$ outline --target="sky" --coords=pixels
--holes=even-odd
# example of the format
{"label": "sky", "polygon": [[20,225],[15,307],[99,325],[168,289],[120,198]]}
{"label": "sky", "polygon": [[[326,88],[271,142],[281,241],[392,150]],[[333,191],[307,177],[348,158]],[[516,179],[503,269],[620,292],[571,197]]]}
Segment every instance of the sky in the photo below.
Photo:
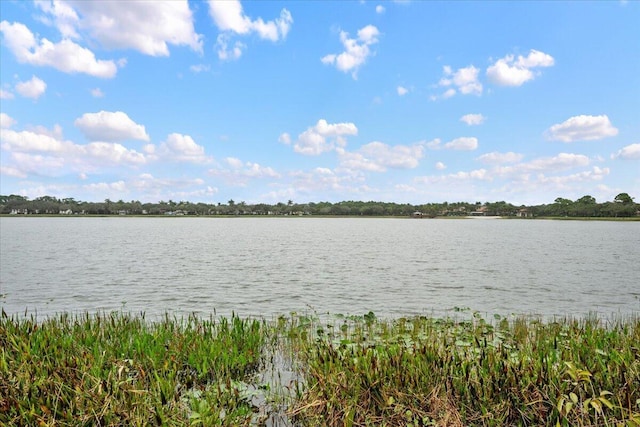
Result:
{"label": "sky", "polygon": [[558,196],[574,200],[588,194],[605,203],[623,191],[640,201],[640,1],[451,1],[134,1],[0,1],[0,6],[0,195],[19,194],[32,199],[43,195],[87,201],[119,200],[265,203],[362,200],[418,204],[447,202],[505,201],[518,205],[552,203]]}

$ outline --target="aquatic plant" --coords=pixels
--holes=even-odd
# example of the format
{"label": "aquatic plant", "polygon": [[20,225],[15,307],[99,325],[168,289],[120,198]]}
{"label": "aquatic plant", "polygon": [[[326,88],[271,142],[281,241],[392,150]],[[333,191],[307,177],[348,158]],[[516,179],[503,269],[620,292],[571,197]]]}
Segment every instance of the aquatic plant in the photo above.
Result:
{"label": "aquatic plant", "polygon": [[[546,322],[518,317],[488,322],[476,313],[468,320],[437,319],[421,317],[371,321],[370,315],[361,317],[345,317],[328,324],[309,324],[307,341],[295,341],[305,365],[306,386],[291,414],[303,425],[438,425],[447,426],[562,425],[640,425],[640,360],[638,356],[640,339],[640,320],[636,318],[605,325],[597,318]],[[293,323],[293,329],[304,328],[304,323]]]}
{"label": "aquatic plant", "polygon": [[451,318],[422,317],[379,319],[371,312],[361,316],[292,314],[269,321],[237,318],[166,317],[149,322],[143,314],[112,313],[71,315],[63,314],[41,320],[34,316],[8,317],[3,311],[0,320],[0,425],[31,426],[123,425],[212,426],[265,425],[326,426],[502,426],[506,425],[589,426],[640,426],[640,316],[607,321],[600,318],[543,320],[536,318],[495,316],[491,321],[462,308]]}
{"label": "aquatic plant", "polygon": [[64,314],[40,322],[35,318],[8,318],[4,312],[0,324],[0,424],[22,426],[49,425],[99,425],[103,426],[126,425],[240,425],[249,423],[254,409],[242,387],[243,382],[254,373],[259,364],[264,339],[262,321],[244,320],[237,317],[205,320],[193,316],[186,319],[166,318],[158,322],[145,322],[144,317],[121,313],[75,316]]}

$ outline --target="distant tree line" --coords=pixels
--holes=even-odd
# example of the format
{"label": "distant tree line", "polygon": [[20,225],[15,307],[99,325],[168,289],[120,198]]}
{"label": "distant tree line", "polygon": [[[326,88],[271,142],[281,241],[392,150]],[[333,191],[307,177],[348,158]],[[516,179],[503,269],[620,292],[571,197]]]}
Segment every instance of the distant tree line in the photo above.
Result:
{"label": "distant tree line", "polygon": [[302,215],[392,216],[410,216],[416,214],[428,217],[449,216],[486,215],[536,217],[629,217],[639,215],[640,207],[628,193],[620,193],[611,201],[597,203],[594,197],[586,195],[574,201],[560,197],[550,204],[527,206],[516,206],[504,201],[481,203],[482,202],[430,203],[416,205],[371,201],[355,201],[304,203],[295,203],[291,200],[274,204],[259,203],[251,204],[230,200],[226,203],[196,203],[185,201],[162,201],[155,203],[144,203],[135,200],[129,201],[106,199],[102,202],[91,202],[79,201],[72,198],[58,198],[50,196],[44,196],[31,199],[18,195],[0,195],[0,214],[23,214],[112,215]]}

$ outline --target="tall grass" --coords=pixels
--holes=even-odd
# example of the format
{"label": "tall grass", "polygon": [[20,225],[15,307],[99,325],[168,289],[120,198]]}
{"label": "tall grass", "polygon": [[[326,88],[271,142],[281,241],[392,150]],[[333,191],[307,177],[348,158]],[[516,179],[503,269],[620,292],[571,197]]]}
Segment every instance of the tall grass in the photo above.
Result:
{"label": "tall grass", "polygon": [[0,325],[0,424],[22,426],[49,425],[73,426],[82,425],[239,425],[249,423],[253,409],[243,392],[242,384],[259,365],[263,340],[263,323],[255,320],[244,320],[237,318],[214,320],[166,318],[161,322],[149,323],[141,317],[117,313],[75,317],[65,314],[38,323],[35,318],[9,319],[4,313]]}
{"label": "tall grass", "polygon": [[547,322],[521,318],[499,319],[492,324],[476,315],[469,321],[442,320],[422,317],[384,321],[376,320],[371,312],[368,316],[344,318],[338,323],[292,325],[293,329],[307,329],[306,340],[294,339],[305,365],[306,387],[292,413],[302,425],[357,426],[377,425],[502,426],[556,426],[640,425],[640,319],[634,318],[605,325],[596,318]]}
{"label": "tall grass", "polygon": [[292,314],[270,322],[237,318],[165,318],[151,323],[141,315],[118,313],[73,315],[63,314],[40,321],[33,317],[9,317],[3,312],[0,321],[0,425],[23,426],[129,426],[168,425],[237,426],[241,425],[360,426],[640,426],[640,316],[608,321],[594,317],[548,321],[517,317],[486,319],[476,314],[463,314],[460,319],[413,318],[377,319],[375,315],[319,317]]}

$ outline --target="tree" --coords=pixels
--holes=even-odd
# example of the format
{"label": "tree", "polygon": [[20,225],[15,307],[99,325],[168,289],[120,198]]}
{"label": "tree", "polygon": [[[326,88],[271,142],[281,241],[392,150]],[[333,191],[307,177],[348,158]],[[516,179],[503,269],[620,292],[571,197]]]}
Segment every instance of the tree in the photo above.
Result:
{"label": "tree", "polygon": [[633,202],[633,198],[627,193],[620,193],[614,198],[614,202],[618,203],[627,204],[632,204]]}

